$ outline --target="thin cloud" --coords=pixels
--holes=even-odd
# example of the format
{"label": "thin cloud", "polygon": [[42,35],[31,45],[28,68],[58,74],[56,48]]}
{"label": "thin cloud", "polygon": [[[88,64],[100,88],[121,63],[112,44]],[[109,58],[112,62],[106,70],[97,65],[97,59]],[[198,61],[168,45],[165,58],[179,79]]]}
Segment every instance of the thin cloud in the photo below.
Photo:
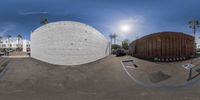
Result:
{"label": "thin cloud", "polygon": [[26,12],[20,11],[19,14],[22,15],[33,15],[44,14],[48,14],[48,12],[42,11],[38,11],[30,12]]}
{"label": "thin cloud", "polygon": [[4,30],[0,31],[0,36],[4,36],[9,30],[10,29],[2,29]]}
{"label": "thin cloud", "polygon": [[16,27],[14,23],[10,24],[5,24],[5,25],[0,27],[0,36],[4,36],[8,34],[8,32],[12,30]]}

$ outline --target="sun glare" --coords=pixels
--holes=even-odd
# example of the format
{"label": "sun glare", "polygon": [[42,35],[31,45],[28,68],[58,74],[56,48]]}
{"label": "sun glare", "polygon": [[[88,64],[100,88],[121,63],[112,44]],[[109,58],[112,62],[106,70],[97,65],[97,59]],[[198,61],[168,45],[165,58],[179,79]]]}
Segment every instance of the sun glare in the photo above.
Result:
{"label": "sun glare", "polygon": [[120,26],[120,30],[123,32],[130,32],[131,30],[131,25],[127,24],[124,24]]}

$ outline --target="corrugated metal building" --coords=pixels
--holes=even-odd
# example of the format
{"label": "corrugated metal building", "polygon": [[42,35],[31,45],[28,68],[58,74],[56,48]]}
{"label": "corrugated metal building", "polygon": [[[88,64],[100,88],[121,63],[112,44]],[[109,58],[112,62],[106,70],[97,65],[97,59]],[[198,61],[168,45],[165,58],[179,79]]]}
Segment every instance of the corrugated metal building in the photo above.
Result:
{"label": "corrugated metal building", "polygon": [[188,58],[194,56],[195,52],[195,46],[194,37],[180,32],[161,32],[157,33],[154,33],[143,37],[132,42],[129,47],[129,51],[130,55],[141,58],[146,59],[160,61],[174,61],[183,60]]}

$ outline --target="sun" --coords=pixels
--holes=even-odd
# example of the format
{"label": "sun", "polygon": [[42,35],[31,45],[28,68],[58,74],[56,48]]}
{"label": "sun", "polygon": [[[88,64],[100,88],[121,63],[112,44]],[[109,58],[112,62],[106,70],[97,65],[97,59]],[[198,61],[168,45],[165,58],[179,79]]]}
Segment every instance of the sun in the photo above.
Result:
{"label": "sun", "polygon": [[120,29],[121,31],[126,33],[131,31],[131,25],[127,24],[122,24],[121,26],[120,24]]}

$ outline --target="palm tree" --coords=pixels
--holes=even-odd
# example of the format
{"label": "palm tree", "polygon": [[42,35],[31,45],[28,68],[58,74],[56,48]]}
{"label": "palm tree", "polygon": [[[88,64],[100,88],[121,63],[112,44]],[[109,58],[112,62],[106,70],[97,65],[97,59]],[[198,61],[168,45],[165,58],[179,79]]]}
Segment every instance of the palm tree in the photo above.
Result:
{"label": "palm tree", "polygon": [[197,20],[192,20],[188,22],[189,24],[189,28],[192,28],[193,30],[193,34],[195,38],[196,31],[196,28],[199,27],[199,21]]}
{"label": "palm tree", "polygon": [[19,41],[20,41],[21,38],[22,40],[22,35],[18,34],[17,36],[18,40],[18,44],[17,48],[20,49],[21,49]]}
{"label": "palm tree", "polygon": [[114,40],[114,44],[116,44],[116,42],[117,34],[115,32],[113,35]]}
{"label": "palm tree", "polygon": [[114,34],[110,34],[109,36],[111,40],[111,45],[112,43],[113,38],[114,40],[114,44],[116,44],[116,40],[117,34],[115,32]]}
{"label": "palm tree", "polygon": [[45,18],[41,20],[40,23],[42,25],[48,24],[48,22],[49,22],[47,18]]}
{"label": "palm tree", "polygon": [[9,40],[12,36],[11,35],[7,35],[7,37]]}
{"label": "palm tree", "polygon": [[3,44],[2,41],[3,37],[1,36],[0,35],[0,40],[1,48],[3,48]]}
{"label": "palm tree", "polygon": [[109,36],[111,40],[111,44],[112,46],[113,35],[111,33]]}
{"label": "palm tree", "polygon": [[2,42],[3,37],[1,35],[0,38],[0,42]]}

